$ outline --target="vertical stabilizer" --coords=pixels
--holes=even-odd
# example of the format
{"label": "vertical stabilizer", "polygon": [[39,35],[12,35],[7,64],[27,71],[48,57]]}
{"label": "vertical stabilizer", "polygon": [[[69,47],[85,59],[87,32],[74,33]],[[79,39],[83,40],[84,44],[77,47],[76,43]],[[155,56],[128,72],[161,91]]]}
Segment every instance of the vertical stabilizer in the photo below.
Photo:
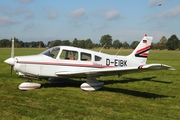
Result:
{"label": "vertical stabilizer", "polygon": [[150,37],[145,35],[138,45],[132,53],[128,56],[130,60],[131,60],[137,64],[141,65],[146,64],[147,59],[151,45],[153,37]]}

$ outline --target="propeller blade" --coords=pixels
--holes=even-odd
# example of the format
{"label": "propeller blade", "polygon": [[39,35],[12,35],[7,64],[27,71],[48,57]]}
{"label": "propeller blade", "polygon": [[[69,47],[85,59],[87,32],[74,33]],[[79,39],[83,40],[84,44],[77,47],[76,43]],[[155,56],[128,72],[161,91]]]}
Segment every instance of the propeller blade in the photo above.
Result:
{"label": "propeller blade", "polygon": [[15,57],[14,56],[14,38],[15,40],[14,36],[12,39],[12,43],[11,52],[11,58]]}
{"label": "propeller blade", "polygon": [[10,75],[12,76],[13,65],[11,65],[10,70]]}
{"label": "propeller blade", "polygon": [[4,62],[10,65],[10,73],[12,77],[12,70],[15,64],[14,55],[14,43],[15,37],[14,37],[10,40],[12,41],[11,52],[11,57],[5,60]]}
{"label": "propeller blade", "polygon": [[[15,36],[14,38],[13,36],[12,41],[11,54],[11,58],[14,58],[14,42]],[[12,73],[13,67],[14,65],[11,65],[10,70],[10,74],[12,77]]]}

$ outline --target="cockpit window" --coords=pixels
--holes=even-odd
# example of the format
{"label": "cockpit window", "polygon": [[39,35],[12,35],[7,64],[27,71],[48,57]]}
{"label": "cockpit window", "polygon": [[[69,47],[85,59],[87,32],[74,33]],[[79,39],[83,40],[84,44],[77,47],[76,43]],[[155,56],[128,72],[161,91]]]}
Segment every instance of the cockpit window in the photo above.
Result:
{"label": "cockpit window", "polygon": [[59,52],[60,48],[61,47],[56,47],[58,46],[51,48],[41,53],[42,54],[46,55],[53,58],[56,58]]}
{"label": "cockpit window", "polygon": [[69,50],[62,50],[60,57],[60,59],[73,60],[78,60],[78,52],[77,51]]}

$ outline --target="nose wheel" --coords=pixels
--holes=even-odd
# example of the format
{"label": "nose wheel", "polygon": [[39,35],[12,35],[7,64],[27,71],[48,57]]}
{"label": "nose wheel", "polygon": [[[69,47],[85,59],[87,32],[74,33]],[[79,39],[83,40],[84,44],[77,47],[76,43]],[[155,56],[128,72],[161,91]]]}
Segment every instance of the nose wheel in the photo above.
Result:
{"label": "nose wheel", "polygon": [[30,79],[28,78],[27,82],[25,82],[21,83],[18,87],[19,90],[24,90],[24,91],[28,90],[37,89],[41,87],[41,84],[37,83],[32,83],[32,79]]}
{"label": "nose wheel", "polygon": [[18,86],[19,90],[28,90],[37,89],[41,87],[41,84],[37,83],[25,82],[22,83]]}

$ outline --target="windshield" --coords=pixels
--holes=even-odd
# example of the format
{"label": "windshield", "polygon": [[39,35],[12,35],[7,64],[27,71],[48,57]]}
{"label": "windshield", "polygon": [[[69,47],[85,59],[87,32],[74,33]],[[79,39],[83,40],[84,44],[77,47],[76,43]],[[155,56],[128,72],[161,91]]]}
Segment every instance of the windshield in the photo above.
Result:
{"label": "windshield", "polygon": [[53,47],[41,53],[39,53],[53,58],[56,58],[59,52],[60,48],[61,47],[55,46],[57,47]]}

